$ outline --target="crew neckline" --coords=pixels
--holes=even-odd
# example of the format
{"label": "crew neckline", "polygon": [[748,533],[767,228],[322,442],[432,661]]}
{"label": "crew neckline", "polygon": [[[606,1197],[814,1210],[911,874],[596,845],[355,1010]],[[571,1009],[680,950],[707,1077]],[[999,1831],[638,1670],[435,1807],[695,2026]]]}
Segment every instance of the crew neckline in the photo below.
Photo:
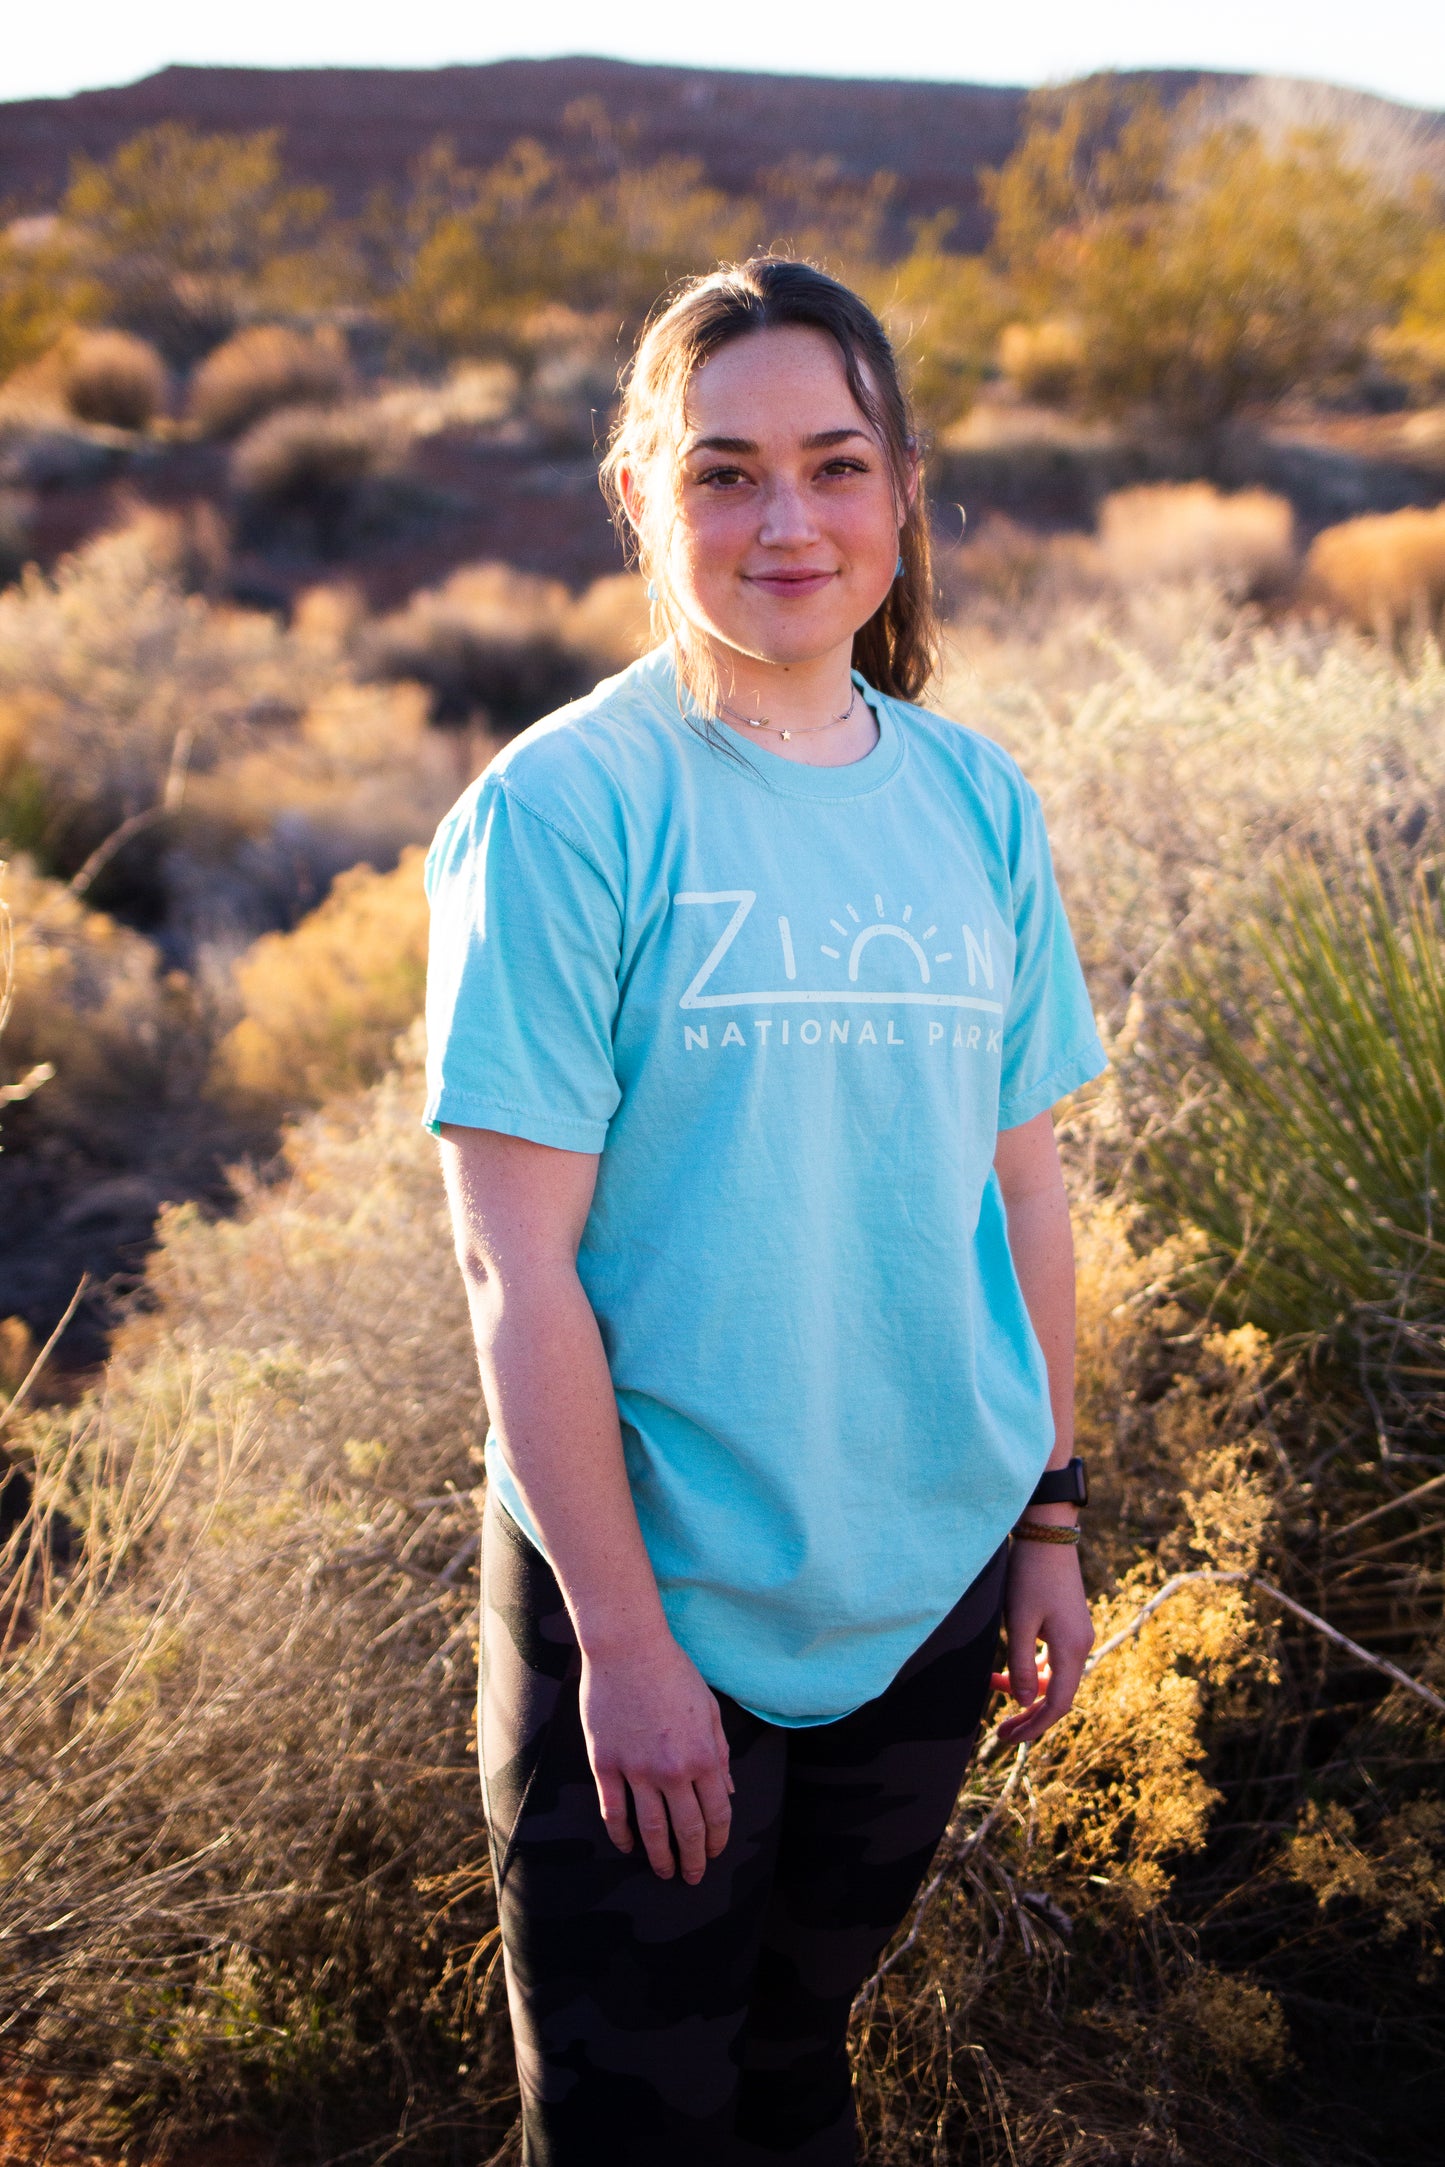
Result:
{"label": "crew neckline", "polygon": [[[903,761],[906,741],[894,715],[891,702],[853,668],[849,676],[876,717],[878,740],[861,759],[836,766],[815,766],[785,759],[754,744],[724,723],[716,726],[728,731],[728,745],[774,794],[817,800],[842,800],[868,795],[891,780]],[[678,706],[676,668],[665,646],[638,664],[669,721],[684,732],[701,750],[716,751]]]}

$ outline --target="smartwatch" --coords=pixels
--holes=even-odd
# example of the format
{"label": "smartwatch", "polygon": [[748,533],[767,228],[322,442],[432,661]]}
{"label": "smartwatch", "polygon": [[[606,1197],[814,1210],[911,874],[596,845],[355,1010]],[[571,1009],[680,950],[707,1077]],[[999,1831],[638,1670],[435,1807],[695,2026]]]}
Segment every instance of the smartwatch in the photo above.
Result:
{"label": "smartwatch", "polygon": [[1041,1476],[1028,1502],[1032,1506],[1070,1504],[1081,1507],[1088,1503],[1088,1487],[1084,1460],[1076,1455],[1063,1468],[1048,1470]]}

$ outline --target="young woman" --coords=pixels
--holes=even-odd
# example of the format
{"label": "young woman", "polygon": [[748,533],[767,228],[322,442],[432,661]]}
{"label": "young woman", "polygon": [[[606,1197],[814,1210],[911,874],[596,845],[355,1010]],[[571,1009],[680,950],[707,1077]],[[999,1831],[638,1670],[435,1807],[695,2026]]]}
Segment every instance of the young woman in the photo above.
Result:
{"label": "young woman", "polygon": [[604,477],[649,580],[660,643],[642,660],[516,738],[447,815],[430,854],[429,1124],[438,1135],[489,1410],[480,1752],[530,2167],[700,2167],[753,2161],[843,2167],[856,2143],[845,2042],[850,2002],[908,1907],[950,1815],[988,1695],[1002,1617],[1010,1648],[1008,1741],[1035,1738],[1069,1707],[1092,1638],[1075,1548],[1082,1469],[1071,1458],[1073,1283],[1069,1220],[1048,1109],[1104,1065],[1031,789],[998,746],[915,705],[934,655],[928,533],[915,440],[889,341],[862,300],[804,263],[762,258],[691,283],[650,325],[632,367]]}

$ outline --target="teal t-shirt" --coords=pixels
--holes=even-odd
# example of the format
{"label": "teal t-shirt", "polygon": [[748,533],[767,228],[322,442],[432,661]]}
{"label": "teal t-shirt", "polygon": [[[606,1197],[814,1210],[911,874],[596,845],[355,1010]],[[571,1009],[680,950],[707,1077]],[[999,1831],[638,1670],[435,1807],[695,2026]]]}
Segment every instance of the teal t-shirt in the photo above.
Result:
{"label": "teal t-shirt", "polygon": [[[1054,879],[1038,798],[1003,749],[966,728],[856,682],[878,718],[878,743],[857,763],[824,769],[788,762],[729,731],[722,751],[682,715],[670,653],[661,648],[512,740],[444,818],[426,862],[431,912],[426,1123],[482,1127],[601,1157],[577,1271],[598,1320],[618,1404],[630,1486],[670,1627],[710,1684],[776,1724],[832,1720],[879,1693],[998,1548],[1053,1446],[1045,1367],[1016,1279],[993,1162],[996,1140],[1099,1072],[1105,1061]],[[487,1440],[487,1476],[509,1513],[542,1546],[493,1432]]]}

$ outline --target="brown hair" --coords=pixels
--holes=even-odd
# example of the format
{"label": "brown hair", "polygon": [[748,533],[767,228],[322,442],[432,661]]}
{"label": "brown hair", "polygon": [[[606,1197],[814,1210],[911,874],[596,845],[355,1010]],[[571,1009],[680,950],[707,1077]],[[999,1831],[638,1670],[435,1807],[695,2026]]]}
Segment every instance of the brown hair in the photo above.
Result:
{"label": "brown hair", "polygon": [[912,701],[923,690],[937,661],[938,631],[931,567],[928,516],[921,479],[911,506],[906,495],[917,447],[916,430],[892,345],[875,314],[859,296],[806,261],[759,255],[689,280],[661,304],[646,326],[624,381],[621,405],[601,471],[602,485],[621,539],[651,583],[654,637],[674,637],[681,679],[706,716],[716,712],[719,689],[709,655],[685,638],[685,622],[667,578],[665,550],[657,526],[645,519],[640,534],[627,517],[617,479],[622,465],[643,469],[670,453],[679,439],[688,384],[696,370],[725,344],[750,333],[785,325],[821,330],[837,344],[851,395],[874,431],[886,458],[900,511],[902,571],[875,613],[854,633],[852,664],[880,692]]}

